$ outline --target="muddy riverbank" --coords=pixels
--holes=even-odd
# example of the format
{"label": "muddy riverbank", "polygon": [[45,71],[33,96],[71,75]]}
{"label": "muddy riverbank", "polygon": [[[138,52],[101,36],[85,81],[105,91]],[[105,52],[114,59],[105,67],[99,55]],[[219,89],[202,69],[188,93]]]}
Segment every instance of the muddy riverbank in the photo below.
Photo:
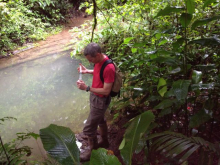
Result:
{"label": "muddy riverbank", "polygon": [[18,64],[22,63],[39,58],[44,58],[46,53],[46,56],[54,54],[59,54],[63,52],[63,51],[72,50],[74,49],[74,45],[71,45],[70,42],[71,39],[75,37],[69,33],[69,30],[74,27],[79,27],[87,20],[92,20],[92,16],[87,16],[89,17],[85,18],[82,16],[78,16],[80,17],[70,19],[61,32],[57,34],[47,37],[45,40],[27,44],[28,49],[24,51],[18,50],[14,50],[14,55],[4,58],[0,59],[0,69],[12,66]]}

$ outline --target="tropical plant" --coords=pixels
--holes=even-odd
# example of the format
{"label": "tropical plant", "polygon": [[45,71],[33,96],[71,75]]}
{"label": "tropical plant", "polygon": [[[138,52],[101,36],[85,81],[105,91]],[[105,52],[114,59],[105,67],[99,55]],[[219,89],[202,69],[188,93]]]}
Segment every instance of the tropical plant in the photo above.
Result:
{"label": "tropical plant", "polygon": [[[117,102],[118,109],[125,107],[124,109],[130,112],[135,111],[142,113],[147,109],[153,109],[156,119],[157,126],[150,133],[166,131],[167,130],[184,134],[188,137],[197,136],[207,141],[211,144],[217,142],[213,132],[217,127],[214,126],[219,124],[219,111],[218,107],[219,93],[219,65],[218,58],[220,42],[219,35],[219,1],[214,1],[186,0],[184,1],[153,1],[143,1],[127,1],[119,5],[113,1],[97,2],[91,6],[99,11],[97,15],[97,29],[94,33],[93,41],[98,42],[102,45],[106,53],[114,58],[118,63],[125,76],[123,98]],[[202,153],[201,146],[197,146],[196,152]],[[81,43],[87,44],[90,41],[82,39]],[[214,150],[209,150],[209,154],[214,151],[216,155],[220,154]],[[183,152],[189,153],[186,148]],[[209,133],[202,133],[208,130]]]}
{"label": "tropical plant", "polygon": [[[76,139],[74,134],[69,128],[52,124],[46,128],[40,130],[40,136],[44,147],[48,154],[59,162],[59,163],[67,165],[78,165],[80,164],[79,159],[79,150],[76,144]],[[94,165],[98,164],[109,165],[116,164],[114,165],[119,165],[120,163],[116,157],[110,152],[104,149],[101,148],[96,151],[92,151],[90,162],[86,164]]]}
{"label": "tropical plant", "polygon": [[[200,137],[191,137],[189,138],[181,134],[176,133],[172,132],[166,132],[165,130],[165,132],[153,134],[148,137],[147,140],[155,139],[152,144],[150,150],[155,152],[153,153],[161,153],[167,157],[172,159],[175,164],[182,164],[186,163],[187,165],[187,160],[191,155],[197,151],[199,151],[198,157],[199,163],[197,164],[214,164],[214,159],[213,159],[215,154],[219,155],[219,144],[214,144],[207,141],[206,141]],[[151,155],[151,160],[153,157],[153,155]]]}
{"label": "tropical plant", "polygon": [[75,142],[76,141],[75,136],[72,131],[68,128],[51,124],[51,125],[44,129],[41,129],[40,132],[40,136],[45,149],[49,154],[59,162],[62,164],[79,164],[79,150]]}
{"label": "tropical plant", "polygon": [[[80,54],[84,46],[88,43],[92,41],[100,43],[106,53],[112,57],[124,73],[124,83],[122,96],[113,107],[122,108],[126,111],[133,112],[139,115],[131,121],[125,133],[124,138],[120,146],[121,154],[125,164],[132,164],[132,156],[134,152],[145,151],[146,158],[144,159],[144,163],[156,163],[173,162],[176,164],[184,163],[185,164],[190,163],[191,156],[207,164],[217,164],[219,153],[219,137],[214,134],[219,126],[219,85],[220,78],[219,67],[219,48],[220,44],[219,33],[219,0],[183,0],[175,1],[171,0],[157,1],[144,1],[140,0],[134,1],[129,0],[125,1],[109,1],[93,0],[91,4],[85,4],[91,7],[87,11],[94,15],[94,23],[90,24],[84,25],[87,31],[79,33],[75,48],[73,55]],[[52,125],[47,128],[41,130],[41,137],[46,150],[61,163],[67,161],[75,164],[79,163],[79,152],[75,144],[75,136],[68,128]],[[97,153],[108,155],[106,150],[101,149],[93,152],[90,164],[96,164],[92,161]],[[49,1],[45,4],[40,4],[35,7],[43,11],[46,6],[53,6],[54,1]],[[46,10],[48,15],[44,20],[49,20],[52,14]],[[209,156],[208,162],[204,161]],[[3,42],[9,42],[6,38]],[[72,31],[80,30],[76,28]],[[56,144],[62,148],[57,148]],[[154,155],[156,159],[151,159]],[[96,161],[106,161],[98,159]],[[0,8],[4,13],[3,7]]]}
{"label": "tropical plant", "polygon": [[0,57],[3,57],[9,54],[14,54],[10,52],[17,47],[22,45],[27,42],[31,42],[44,39],[48,34],[52,32],[57,31],[56,27],[61,25],[60,24],[66,21],[67,15],[69,14],[70,10],[74,5],[68,0],[64,1],[58,0],[42,0],[38,1],[34,0],[19,0],[13,1],[15,0],[4,1],[0,0],[0,33],[1,37],[0,46]]}
{"label": "tropical plant", "polygon": [[[17,133],[17,138],[10,142],[6,143],[4,143],[0,135],[0,164],[4,164],[8,165],[13,164],[18,165],[22,164],[26,164],[27,162],[28,161],[24,160],[24,156],[30,156],[31,154],[31,148],[27,146],[22,146],[21,143],[26,139],[28,139],[32,137],[36,138],[40,135],[38,135],[32,132],[28,133]],[[7,120],[16,120],[15,118],[11,117],[3,117],[5,118],[0,118],[1,124]]]}

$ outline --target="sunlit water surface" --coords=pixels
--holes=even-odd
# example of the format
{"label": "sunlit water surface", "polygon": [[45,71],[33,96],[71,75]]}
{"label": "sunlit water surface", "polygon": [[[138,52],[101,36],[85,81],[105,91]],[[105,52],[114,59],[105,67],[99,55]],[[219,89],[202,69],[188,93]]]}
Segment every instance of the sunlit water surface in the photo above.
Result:
{"label": "sunlit water surface", "polygon": [[[4,142],[12,140],[15,136],[17,132],[34,132],[39,134],[39,130],[53,124],[69,127],[75,133],[80,131],[83,127],[83,122],[87,117],[89,109],[89,103],[88,101],[89,93],[79,90],[76,85],[76,81],[78,80],[79,76],[77,69],[79,62],[78,60],[71,59],[68,51],[63,55],[58,55],[56,54],[26,62],[21,64],[17,64],[11,67],[5,68],[0,70],[0,118],[7,117],[14,117],[18,120],[5,121],[0,127],[0,133]],[[33,157],[42,157],[45,153],[39,138],[36,142],[33,138],[24,142],[26,144],[33,148]],[[92,75],[83,75],[83,78],[87,83],[91,83]]]}

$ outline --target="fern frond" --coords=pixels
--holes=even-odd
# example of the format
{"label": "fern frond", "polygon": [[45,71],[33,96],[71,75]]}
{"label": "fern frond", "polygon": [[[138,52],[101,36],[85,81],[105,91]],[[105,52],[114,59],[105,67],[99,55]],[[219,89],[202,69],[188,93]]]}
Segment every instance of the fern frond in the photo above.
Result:
{"label": "fern frond", "polygon": [[26,147],[26,146],[16,149],[14,144],[6,143],[2,145],[0,145],[0,163],[5,164],[21,165],[26,163],[26,161],[24,160],[22,160],[22,156],[23,158],[26,154],[28,150]]}
{"label": "fern frond", "polygon": [[216,150],[215,145],[207,141],[206,141],[200,137],[191,137],[189,138],[185,136],[182,134],[173,132],[165,131],[165,132],[153,134],[148,137],[147,140],[152,140],[153,142],[151,146],[151,151],[154,151],[159,152],[167,157],[175,157],[179,155],[181,158],[179,159],[179,163],[182,163],[187,160],[189,156],[190,156],[196,151],[201,148],[207,151],[209,151],[213,153],[219,154],[220,153]]}

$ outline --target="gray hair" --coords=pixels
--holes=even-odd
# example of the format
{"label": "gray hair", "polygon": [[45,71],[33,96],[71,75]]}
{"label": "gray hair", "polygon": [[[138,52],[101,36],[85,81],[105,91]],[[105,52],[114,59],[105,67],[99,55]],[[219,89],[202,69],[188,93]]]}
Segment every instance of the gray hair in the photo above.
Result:
{"label": "gray hair", "polygon": [[101,47],[96,43],[91,43],[87,45],[84,50],[84,54],[85,56],[90,55],[91,57],[95,57],[97,53],[101,53]]}

